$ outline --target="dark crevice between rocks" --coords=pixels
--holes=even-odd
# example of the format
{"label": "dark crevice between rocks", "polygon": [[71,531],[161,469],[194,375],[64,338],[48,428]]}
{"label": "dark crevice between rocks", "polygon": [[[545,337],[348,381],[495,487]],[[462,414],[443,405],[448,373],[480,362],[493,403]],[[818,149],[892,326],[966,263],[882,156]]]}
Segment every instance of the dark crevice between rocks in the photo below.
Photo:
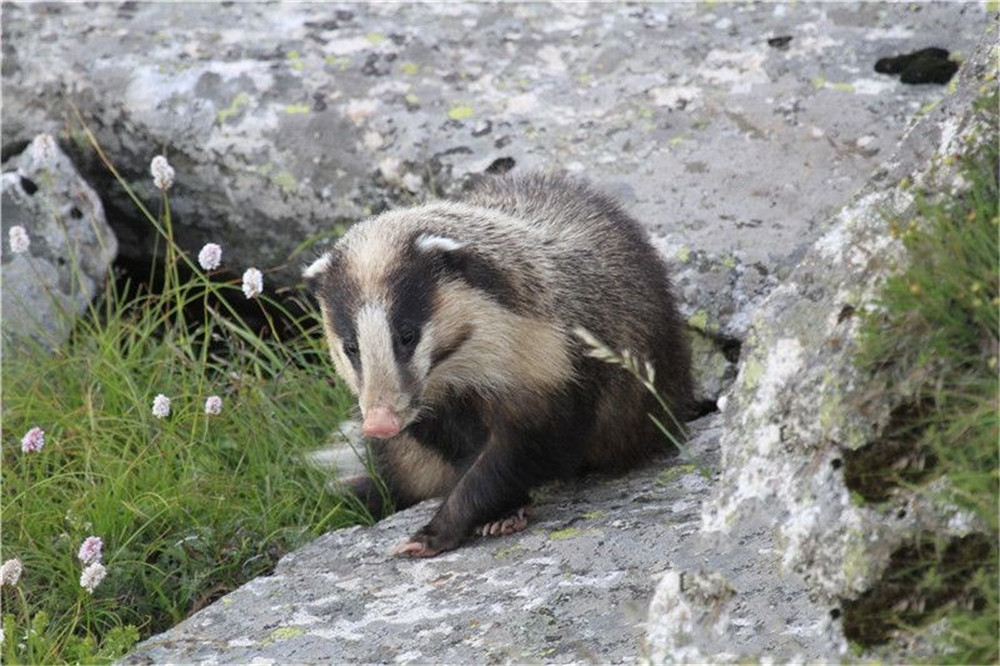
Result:
{"label": "dark crevice between rocks", "polygon": [[866,648],[889,642],[896,630],[911,630],[936,619],[950,608],[965,608],[975,611],[983,609],[986,601],[977,590],[975,579],[978,572],[996,560],[996,547],[987,536],[979,533],[943,540],[927,531],[893,551],[883,577],[874,586],[855,600],[846,600],[843,604],[843,623],[845,638]]}
{"label": "dark crevice between rocks", "polygon": [[31,142],[27,140],[18,140],[3,144],[0,148],[0,162],[5,162],[12,157],[21,154],[28,146]]}
{"label": "dark crevice between rocks", "polygon": [[883,502],[889,499],[897,488],[920,484],[932,478],[938,465],[938,458],[929,447],[921,442],[926,428],[926,418],[934,409],[933,401],[925,400],[920,402],[903,404],[892,411],[888,424],[879,438],[856,450],[844,452],[844,478],[846,487],[870,502]]}

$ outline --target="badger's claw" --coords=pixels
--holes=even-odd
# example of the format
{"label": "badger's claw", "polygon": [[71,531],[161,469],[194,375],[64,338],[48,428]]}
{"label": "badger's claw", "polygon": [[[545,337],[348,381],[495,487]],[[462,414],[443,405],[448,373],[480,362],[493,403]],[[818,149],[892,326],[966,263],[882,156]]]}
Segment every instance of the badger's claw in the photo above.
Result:
{"label": "badger's claw", "polygon": [[529,514],[526,506],[519,509],[512,515],[499,520],[484,524],[476,529],[476,534],[486,536],[507,535],[522,531],[527,527]]}
{"label": "badger's claw", "polygon": [[413,540],[409,540],[400,544],[393,549],[392,554],[399,557],[420,557],[425,558],[434,557],[442,551],[430,548],[427,544],[420,541]]}

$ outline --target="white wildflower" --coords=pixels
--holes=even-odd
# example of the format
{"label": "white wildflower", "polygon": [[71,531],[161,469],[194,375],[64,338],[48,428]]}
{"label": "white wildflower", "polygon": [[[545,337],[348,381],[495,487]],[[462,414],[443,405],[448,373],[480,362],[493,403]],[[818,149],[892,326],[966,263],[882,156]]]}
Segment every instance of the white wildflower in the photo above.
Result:
{"label": "white wildflower", "polygon": [[13,586],[17,584],[22,572],[22,566],[21,561],[15,558],[5,561],[0,568],[0,586],[5,585]]}
{"label": "white wildflower", "polygon": [[27,252],[30,246],[30,239],[25,228],[22,226],[18,225],[10,227],[9,232],[9,242],[12,253],[17,254],[21,254]]}
{"label": "white wildflower", "polygon": [[242,279],[242,289],[247,299],[255,298],[263,292],[263,277],[261,271],[255,268],[249,268],[244,273]]}
{"label": "white wildflower", "polygon": [[171,399],[163,394],[159,394],[153,399],[152,414],[157,418],[162,419],[167,417],[170,413]]}
{"label": "white wildflower", "polygon": [[43,447],[45,442],[44,435],[44,431],[38,427],[33,427],[22,437],[21,444],[22,452],[27,453],[39,452]]}
{"label": "white wildflower", "polygon": [[207,398],[205,404],[205,415],[218,415],[221,413],[222,405],[222,398],[216,395],[212,395]]}
{"label": "white wildflower", "polygon": [[51,166],[55,160],[56,156],[56,143],[54,138],[48,133],[42,133],[35,136],[29,148],[31,156],[36,167],[45,168]]}
{"label": "white wildflower", "polygon": [[170,166],[166,158],[162,155],[158,155],[151,160],[150,170],[156,187],[163,191],[169,190],[172,185],[175,173],[174,169]]}
{"label": "white wildflower", "polygon": [[199,265],[205,270],[216,270],[221,264],[222,249],[217,243],[207,243],[200,250],[198,256]]}
{"label": "white wildflower", "polygon": [[99,562],[95,562],[86,567],[82,573],[80,579],[80,585],[90,593],[92,593],[105,577],[107,572],[105,567]]}

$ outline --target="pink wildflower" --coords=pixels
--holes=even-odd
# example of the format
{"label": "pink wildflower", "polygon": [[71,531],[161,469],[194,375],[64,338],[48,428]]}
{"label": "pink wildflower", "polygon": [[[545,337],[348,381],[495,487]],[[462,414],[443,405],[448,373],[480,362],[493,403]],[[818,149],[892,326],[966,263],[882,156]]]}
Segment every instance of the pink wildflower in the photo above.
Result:
{"label": "pink wildflower", "polygon": [[163,394],[158,394],[154,399],[152,407],[152,414],[157,418],[162,419],[167,417],[170,413],[171,402],[170,398]]}
{"label": "pink wildflower", "polygon": [[79,550],[78,557],[84,565],[101,561],[102,553],[103,543],[101,538],[96,536],[89,536],[82,544]]}
{"label": "pink wildflower", "polygon": [[27,453],[40,451],[43,447],[45,442],[44,435],[44,431],[38,427],[33,427],[22,437],[21,444],[22,452]]}
{"label": "pink wildflower", "polygon": [[23,226],[16,225],[9,228],[9,241],[11,252],[15,254],[19,254],[26,253],[30,246],[30,238]]}
{"label": "pink wildflower", "polygon": [[198,261],[200,266],[205,270],[215,270],[220,266],[221,262],[222,249],[218,244],[212,243],[207,243],[201,249],[198,255]]}
{"label": "pink wildflower", "polygon": [[205,415],[217,415],[221,413],[222,405],[222,398],[216,395],[212,395],[207,398],[205,404]]}
{"label": "pink wildflower", "polygon": [[173,183],[175,173],[174,169],[170,166],[165,156],[157,155],[151,160],[150,170],[156,187],[163,191],[170,189]]}
{"label": "pink wildflower", "polygon": [[21,561],[15,558],[5,561],[0,568],[0,586],[5,585],[13,586],[17,584],[22,572],[22,566]]}

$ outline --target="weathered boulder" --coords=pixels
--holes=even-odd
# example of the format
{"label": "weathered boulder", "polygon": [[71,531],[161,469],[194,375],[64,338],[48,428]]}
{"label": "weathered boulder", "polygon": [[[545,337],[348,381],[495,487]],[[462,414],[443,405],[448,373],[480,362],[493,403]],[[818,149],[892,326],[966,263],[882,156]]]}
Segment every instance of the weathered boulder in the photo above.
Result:
{"label": "weathered boulder", "polygon": [[618,480],[591,477],[538,492],[528,530],[510,538],[477,538],[456,551],[428,560],[397,559],[389,554],[393,547],[428,520],[436,505],[431,500],[373,525],[331,532],[281,560],[273,575],[256,579],[173,628],[140,644],[122,663],[381,663],[634,662],[642,653],[646,606],[659,572],[676,564],[680,545],[697,526],[701,501],[707,495],[717,458],[718,418],[710,417],[695,423],[690,448],[695,464],[675,465],[663,460]]}
{"label": "weathered boulder", "polygon": [[[36,136],[23,152],[3,163],[0,179],[4,249],[2,268],[2,332],[5,343],[17,344],[31,340],[53,349],[67,340],[76,316],[83,313],[101,289],[117,250],[117,241],[106,220],[100,198],[76,170],[50,134]],[[28,245],[26,251],[18,252],[10,230],[17,227],[24,229]]]}
{"label": "weathered boulder", "polygon": [[40,4],[2,4],[4,101],[2,135],[5,148],[27,141],[40,127],[57,134],[88,160],[84,172],[101,190],[127,260],[144,261],[153,242],[149,229],[82,140],[71,105],[75,105],[135,189],[151,201],[157,196],[146,174],[150,158],[163,150],[177,169],[172,208],[179,241],[192,253],[208,240],[225,244],[228,256],[269,270],[269,285],[294,283],[308,246],[373,210],[459,191],[469,174],[512,168],[564,169],[585,175],[622,200],[652,230],[679,271],[684,314],[713,341],[742,338],[753,308],[822,232],[822,221],[856,189],[895,145],[910,116],[942,95],[941,86],[911,86],[873,70],[879,58],[923,46],[945,46],[961,58],[986,14],[983,5],[869,3],[576,5],[562,4],[290,4],[202,3]]}
{"label": "weathered boulder", "polygon": [[[759,306],[743,346],[738,376],[730,394],[724,397],[721,477],[703,511],[702,528],[687,546],[707,552],[726,543],[732,559],[688,568],[675,566],[660,583],[649,614],[652,661],[744,661],[766,655],[779,660],[819,657],[796,640],[778,641],[787,631],[765,631],[768,604],[780,603],[795,613],[794,636],[806,631],[833,656],[848,649],[840,628],[842,600],[855,598],[883,575],[894,550],[924,530],[962,538],[974,524],[956,508],[933,500],[934,488],[900,489],[883,505],[853,503],[844,475],[846,456],[879,438],[895,405],[891,392],[873,390],[855,363],[860,318],[854,314],[872,301],[887,276],[905,260],[902,244],[890,234],[891,221],[912,219],[917,209],[911,183],[923,183],[945,193],[960,184],[951,156],[964,151],[971,141],[996,141],[975,118],[974,102],[983,95],[983,86],[996,87],[996,31],[989,33],[963,68],[957,89],[912,127],[895,158],[887,162],[861,192],[826,225],[827,229],[790,275]],[[808,594],[781,599],[791,585],[803,586]],[[751,532],[759,537],[744,545],[744,535]],[[767,588],[759,585],[761,578],[772,582]]]}

